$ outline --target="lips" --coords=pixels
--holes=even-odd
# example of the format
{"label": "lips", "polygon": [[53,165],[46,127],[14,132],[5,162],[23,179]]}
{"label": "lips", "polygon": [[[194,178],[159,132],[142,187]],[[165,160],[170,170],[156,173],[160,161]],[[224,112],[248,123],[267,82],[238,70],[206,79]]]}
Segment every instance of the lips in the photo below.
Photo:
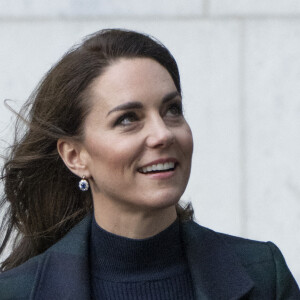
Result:
{"label": "lips", "polygon": [[142,167],[138,169],[139,172],[143,174],[154,173],[162,172],[173,171],[176,167],[178,163],[176,159],[172,158],[168,158],[170,159],[161,159],[153,161]]}

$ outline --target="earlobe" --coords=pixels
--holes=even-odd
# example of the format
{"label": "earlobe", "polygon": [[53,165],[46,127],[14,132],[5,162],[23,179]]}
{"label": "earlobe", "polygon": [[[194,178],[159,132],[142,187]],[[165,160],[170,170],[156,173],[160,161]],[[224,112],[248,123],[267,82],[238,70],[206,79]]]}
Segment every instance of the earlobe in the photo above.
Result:
{"label": "earlobe", "polygon": [[75,174],[80,177],[84,176],[88,177],[89,176],[85,161],[81,152],[83,151],[82,147],[77,143],[68,139],[59,139],[57,142],[57,149],[60,156],[69,170]]}

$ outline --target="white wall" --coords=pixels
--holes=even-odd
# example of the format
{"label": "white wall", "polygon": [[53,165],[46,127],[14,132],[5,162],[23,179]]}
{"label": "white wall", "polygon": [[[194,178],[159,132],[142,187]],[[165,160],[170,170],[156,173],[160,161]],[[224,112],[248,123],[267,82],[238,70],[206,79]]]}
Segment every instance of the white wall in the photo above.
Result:
{"label": "white wall", "polygon": [[187,1],[173,0],[147,1],[133,0],[122,1],[86,0],[44,0],[0,0],[0,138],[10,139],[11,133],[11,114],[4,108],[3,98],[18,100],[14,107],[19,107],[28,96],[41,77],[58,58],[72,45],[86,35],[102,28],[113,27],[123,27],[149,33],[160,39],[171,51],[177,59],[181,72],[186,115],[194,133],[195,147],[191,179],[184,198],[193,202],[198,222],[215,230],[260,240],[271,240],[280,247],[296,279],[300,283],[300,139],[300,2],[296,0],[191,0]]}

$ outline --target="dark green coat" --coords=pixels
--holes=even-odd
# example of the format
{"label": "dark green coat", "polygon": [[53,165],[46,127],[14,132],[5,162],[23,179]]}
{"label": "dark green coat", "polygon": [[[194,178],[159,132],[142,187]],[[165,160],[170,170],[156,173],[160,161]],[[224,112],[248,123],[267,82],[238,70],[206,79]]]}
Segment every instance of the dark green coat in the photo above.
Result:
{"label": "dark green coat", "polygon": [[[182,234],[194,288],[195,299],[279,299],[300,299],[300,291],[286,264],[282,255],[277,247],[271,243],[263,243],[217,233],[191,221],[182,224]],[[0,275],[0,299],[34,299],[45,300],[66,299],[79,300],[90,299],[88,251],[88,241],[91,219],[89,215],[76,226],[62,239],[42,254],[11,270],[5,272]]]}

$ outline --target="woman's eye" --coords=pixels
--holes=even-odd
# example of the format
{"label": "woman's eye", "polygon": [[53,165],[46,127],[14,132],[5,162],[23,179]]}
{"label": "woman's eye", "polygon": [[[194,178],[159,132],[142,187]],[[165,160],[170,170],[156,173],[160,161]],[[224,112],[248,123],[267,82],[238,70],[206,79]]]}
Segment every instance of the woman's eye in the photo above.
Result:
{"label": "woman's eye", "polygon": [[127,113],[118,118],[116,122],[115,121],[115,126],[119,125],[124,126],[130,125],[132,123],[138,120],[138,118],[136,114],[134,113]]}
{"label": "woman's eye", "polygon": [[181,116],[183,112],[182,110],[182,106],[181,103],[175,103],[171,105],[170,105],[168,109],[167,114],[171,114],[173,116]]}

